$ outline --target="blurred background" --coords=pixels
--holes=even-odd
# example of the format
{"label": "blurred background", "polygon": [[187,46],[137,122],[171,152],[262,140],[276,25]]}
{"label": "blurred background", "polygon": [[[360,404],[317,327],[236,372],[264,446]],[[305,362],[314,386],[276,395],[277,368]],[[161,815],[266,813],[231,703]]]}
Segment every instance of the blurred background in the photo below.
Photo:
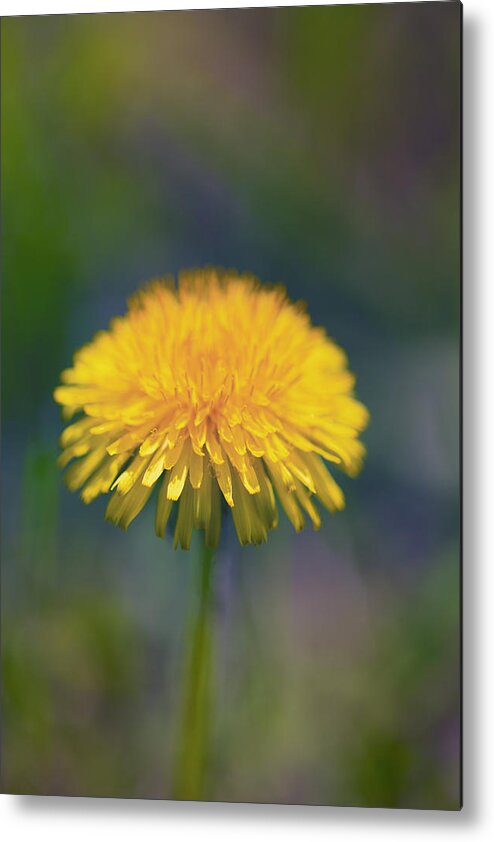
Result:
{"label": "blurred background", "polygon": [[2,569],[3,785],[4,792],[158,798],[171,796],[182,683],[185,639],[196,591],[198,543],[187,554],[154,537],[151,505],[124,534],[103,520],[105,499],[86,506],[64,487],[56,462],[62,423],[51,393],[75,349],[126,308],[126,299],[143,280],[187,267],[214,264],[253,272],[266,281],[282,283],[348,352],[359,395],[371,411],[366,468],[357,481],[338,476],[348,498],[345,512],[324,519],[321,531],[295,534],[285,518],[263,548],[240,548],[228,524],[216,567],[214,633],[215,656],[213,726],[207,769],[207,796],[219,800],[452,809],[459,807],[459,88],[460,6],[452,2],[414,4],[2,19],[3,417]]}

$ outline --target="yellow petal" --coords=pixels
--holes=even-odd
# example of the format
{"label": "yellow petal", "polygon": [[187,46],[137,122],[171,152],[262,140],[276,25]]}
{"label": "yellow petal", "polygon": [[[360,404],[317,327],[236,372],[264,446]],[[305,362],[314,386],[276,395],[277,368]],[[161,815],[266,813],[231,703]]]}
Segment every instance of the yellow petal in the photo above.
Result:
{"label": "yellow petal", "polygon": [[193,491],[191,485],[187,484],[180,498],[174,538],[174,545],[176,549],[179,543],[183,550],[189,550],[191,540],[194,522],[193,511]]}
{"label": "yellow petal", "polygon": [[151,459],[143,477],[142,484],[150,488],[157,481],[163,472],[165,460],[166,452],[163,446]]}
{"label": "yellow petal", "polygon": [[178,500],[180,497],[184,488],[187,476],[189,465],[189,449],[188,444],[183,447],[180,457],[170,472],[170,477],[167,490],[167,496],[169,500]]}
{"label": "yellow petal", "polygon": [[137,483],[131,488],[129,492],[123,495],[115,491],[109,501],[104,517],[123,529],[127,529],[130,524],[140,512],[146,503],[153,489],[144,487],[141,483]]}
{"label": "yellow petal", "polygon": [[168,499],[167,494],[167,489],[170,475],[169,471],[163,478],[158,494],[155,519],[155,532],[158,537],[164,538],[168,521],[173,505],[173,501]]}
{"label": "yellow petal", "polygon": [[72,491],[79,489],[88,479],[101,462],[107,458],[105,447],[99,447],[89,453],[84,458],[80,459],[69,468],[64,477],[64,480],[68,488]]}
{"label": "yellow petal", "polygon": [[204,464],[205,456],[199,455],[191,448],[189,462],[189,471],[190,481],[193,488],[196,489],[200,488],[203,477]]}
{"label": "yellow petal", "polygon": [[128,493],[142,475],[149,461],[148,458],[137,455],[126,469],[115,481],[111,487],[111,490],[117,489],[119,494],[124,495]]}
{"label": "yellow petal", "polygon": [[208,529],[211,513],[212,480],[209,462],[204,468],[202,482],[200,487],[194,489],[194,514],[196,526],[199,528]]}
{"label": "yellow petal", "polygon": [[216,478],[219,486],[224,496],[226,501],[230,507],[234,506],[232,492],[232,480],[230,467],[228,461],[225,461],[221,464],[215,464],[215,470]]}

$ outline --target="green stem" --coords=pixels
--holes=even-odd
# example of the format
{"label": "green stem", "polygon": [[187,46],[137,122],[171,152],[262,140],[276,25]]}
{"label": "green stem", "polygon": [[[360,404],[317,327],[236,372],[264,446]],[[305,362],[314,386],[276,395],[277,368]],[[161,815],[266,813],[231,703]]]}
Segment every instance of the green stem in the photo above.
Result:
{"label": "green stem", "polygon": [[182,800],[202,800],[204,796],[205,763],[208,746],[208,736],[210,721],[210,677],[212,633],[211,595],[212,591],[212,575],[214,551],[204,545],[201,554],[199,600],[189,635],[187,662],[184,689],[182,715],[179,734],[179,748],[174,788],[174,798]]}

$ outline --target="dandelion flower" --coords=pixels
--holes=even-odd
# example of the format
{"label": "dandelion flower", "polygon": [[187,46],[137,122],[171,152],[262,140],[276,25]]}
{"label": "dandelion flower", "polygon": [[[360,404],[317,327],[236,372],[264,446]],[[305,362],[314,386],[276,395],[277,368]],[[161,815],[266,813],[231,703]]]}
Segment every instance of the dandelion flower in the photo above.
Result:
{"label": "dandelion flower", "polygon": [[80,416],[61,433],[61,468],[74,460],[64,476],[69,490],[79,490],[86,504],[101,494],[112,492],[106,511],[107,519],[126,529],[156,490],[155,530],[163,538],[172,510],[176,507],[175,546],[189,547],[194,527],[205,530],[206,545],[216,547],[220,536],[223,499],[231,511],[240,544],[264,542],[278,521],[278,502],[298,532],[309,518],[316,529],[321,524],[316,499],[331,512],[345,508],[344,496],[328,469],[326,462],[353,477],[360,471],[365,450],[358,436],[368,423],[368,410],[353,396],[354,376],[348,371],[345,353],[319,328],[313,326],[302,305],[290,303],[282,287],[266,287],[251,276],[209,269],[181,273],[177,288],[172,277],[151,282],[130,300],[127,314],[116,319],[75,354],[72,367],[65,370],[54,396],[67,418]]}

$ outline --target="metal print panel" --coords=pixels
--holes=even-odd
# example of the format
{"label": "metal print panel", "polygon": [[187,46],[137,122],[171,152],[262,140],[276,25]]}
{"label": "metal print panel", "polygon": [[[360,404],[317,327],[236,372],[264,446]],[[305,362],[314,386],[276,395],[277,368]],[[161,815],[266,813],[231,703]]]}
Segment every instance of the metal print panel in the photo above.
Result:
{"label": "metal print panel", "polygon": [[461,5],[453,1],[316,7],[9,18],[2,20],[3,410],[2,583],[3,790],[8,793],[453,810],[460,809],[460,113]]}

